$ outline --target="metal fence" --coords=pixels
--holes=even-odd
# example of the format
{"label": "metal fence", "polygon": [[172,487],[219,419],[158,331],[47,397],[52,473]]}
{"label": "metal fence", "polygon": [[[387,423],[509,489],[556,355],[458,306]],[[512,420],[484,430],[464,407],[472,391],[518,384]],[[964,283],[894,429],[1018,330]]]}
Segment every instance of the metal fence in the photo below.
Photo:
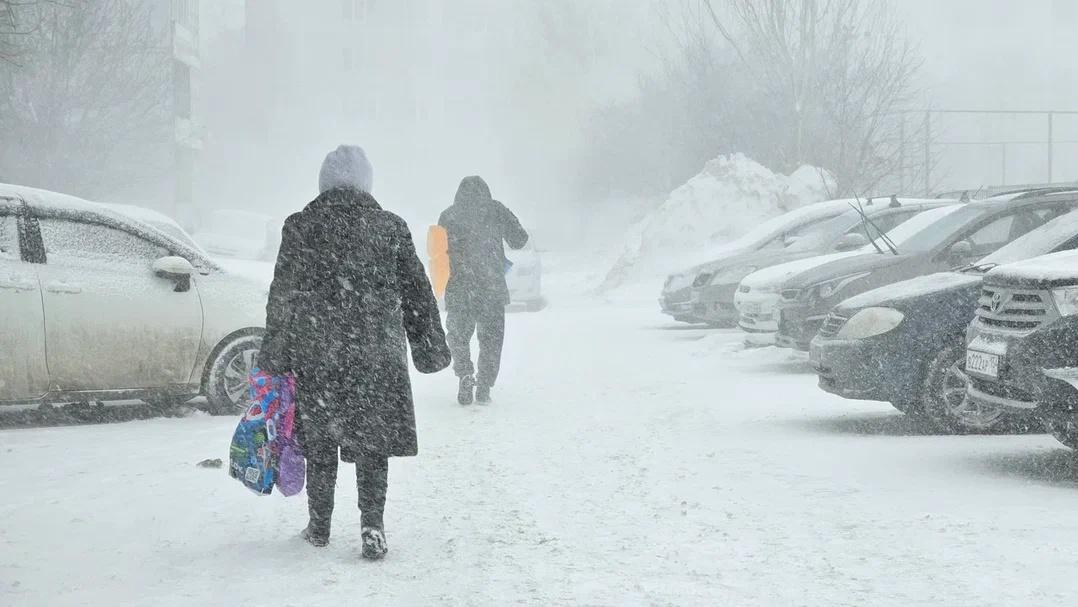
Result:
{"label": "metal fence", "polygon": [[898,177],[900,191],[919,190],[926,195],[936,191],[985,186],[1003,186],[1017,183],[1072,181],[1078,178],[1078,110],[1018,110],[928,109],[900,112],[899,147],[901,173]]}

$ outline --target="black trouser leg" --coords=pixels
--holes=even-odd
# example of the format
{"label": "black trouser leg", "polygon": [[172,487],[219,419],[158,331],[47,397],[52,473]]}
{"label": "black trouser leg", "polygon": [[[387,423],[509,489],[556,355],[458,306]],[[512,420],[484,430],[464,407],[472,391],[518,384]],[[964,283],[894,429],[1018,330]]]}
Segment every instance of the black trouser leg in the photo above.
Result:
{"label": "black trouser leg", "polygon": [[331,450],[327,450],[306,454],[307,462],[307,471],[306,488],[308,499],[310,522],[310,530],[312,534],[319,537],[328,538],[330,534],[331,520],[334,507],[334,494],[338,468],[338,458],[336,446]]}
{"label": "black trouser leg", "polygon": [[478,338],[480,350],[478,360],[478,369],[477,384],[481,386],[494,387],[499,374],[505,333],[505,306],[497,302],[490,304],[486,304],[479,310],[480,314],[478,320]]}
{"label": "black trouser leg", "polygon": [[378,529],[383,529],[383,514],[386,500],[388,485],[388,458],[384,456],[374,456],[364,455],[356,460],[356,470],[358,497],[358,506],[361,512],[361,523],[363,527],[374,527]]}
{"label": "black trouser leg", "polygon": [[452,355],[454,372],[457,377],[463,377],[474,375],[475,369],[471,356],[470,347],[472,337],[476,330],[477,314],[471,306],[456,304],[458,305],[447,305],[447,316],[446,320],[447,334],[447,342]]}

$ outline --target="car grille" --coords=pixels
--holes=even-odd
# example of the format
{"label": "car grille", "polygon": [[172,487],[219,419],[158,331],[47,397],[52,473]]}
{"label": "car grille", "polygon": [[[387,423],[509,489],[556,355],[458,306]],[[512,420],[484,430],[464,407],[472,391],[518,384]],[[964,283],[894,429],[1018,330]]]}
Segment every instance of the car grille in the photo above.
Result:
{"label": "car grille", "polygon": [[819,334],[821,337],[830,338],[835,336],[847,322],[848,318],[832,312],[825,319],[819,330]]}
{"label": "car grille", "polygon": [[1032,331],[1044,323],[1049,313],[1048,299],[1039,291],[1020,290],[991,286],[987,286],[982,289],[976,312],[977,322],[985,326],[1007,329],[1017,331]]}
{"label": "car grille", "polygon": [[707,286],[710,282],[715,273],[706,272],[698,275],[695,277],[693,284],[694,287],[700,287]]}

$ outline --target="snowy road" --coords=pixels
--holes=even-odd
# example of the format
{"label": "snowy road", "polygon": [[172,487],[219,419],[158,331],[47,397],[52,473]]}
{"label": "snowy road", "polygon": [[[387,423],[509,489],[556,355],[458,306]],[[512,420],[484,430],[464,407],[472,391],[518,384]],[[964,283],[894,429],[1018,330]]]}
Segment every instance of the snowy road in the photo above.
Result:
{"label": "snowy road", "polygon": [[0,431],[0,605],[732,605],[1059,605],[1078,599],[1078,460],[1044,436],[964,437],[925,436],[884,405],[843,401],[818,391],[803,362],[773,348],[744,352],[737,333],[683,330],[665,324],[651,307],[617,309],[591,300],[559,300],[543,314],[511,316],[504,378],[493,406],[462,409],[453,403],[455,381],[448,375],[416,379],[421,457],[392,461],[387,522],[391,554],[383,563],[360,562],[351,467],[342,468],[332,545],[318,552],[295,536],[306,521],[304,498],[255,498],[220,471],[195,467],[204,458],[225,457],[234,419],[201,416],[93,426]]}

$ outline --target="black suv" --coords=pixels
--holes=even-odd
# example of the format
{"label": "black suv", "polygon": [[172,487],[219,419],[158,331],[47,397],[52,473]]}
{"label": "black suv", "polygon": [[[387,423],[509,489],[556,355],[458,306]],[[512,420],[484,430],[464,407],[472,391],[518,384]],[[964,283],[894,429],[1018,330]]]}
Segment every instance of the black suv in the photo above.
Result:
{"label": "black suv", "polygon": [[[829,312],[840,302],[854,295],[898,282],[968,264],[982,258],[1078,204],[1078,191],[1061,188],[1008,194],[969,203],[907,239],[895,250],[838,259],[790,277],[781,288],[782,300],[779,305],[779,329],[776,341],[780,345],[808,351],[809,343],[824,324]],[[833,330],[836,320],[832,319],[824,332]]]}
{"label": "black suv", "polygon": [[1078,449],[1078,303],[1078,251],[1069,251],[1036,258],[996,268],[986,275],[975,320],[969,325],[965,366],[969,377],[968,392],[970,400],[986,407],[1021,414],[1033,413],[1044,421],[1047,428],[1062,444]]}
{"label": "black suv", "polygon": [[929,275],[883,287],[846,300],[834,308],[810,346],[810,355],[819,376],[819,386],[824,390],[849,399],[886,401],[909,414],[925,414],[945,426],[985,430],[1006,419],[999,407],[986,407],[966,397],[965,334],[982,294],[982,280],[988,271],[998,266],[1054,252],[1078,248],[1078,211],[1061,201],[1071,200],[1078,204],[1078,194],[1043,196],[1060,204],[1049,209],[1049,213],[1065,213],[979,261],[953,271]]}

